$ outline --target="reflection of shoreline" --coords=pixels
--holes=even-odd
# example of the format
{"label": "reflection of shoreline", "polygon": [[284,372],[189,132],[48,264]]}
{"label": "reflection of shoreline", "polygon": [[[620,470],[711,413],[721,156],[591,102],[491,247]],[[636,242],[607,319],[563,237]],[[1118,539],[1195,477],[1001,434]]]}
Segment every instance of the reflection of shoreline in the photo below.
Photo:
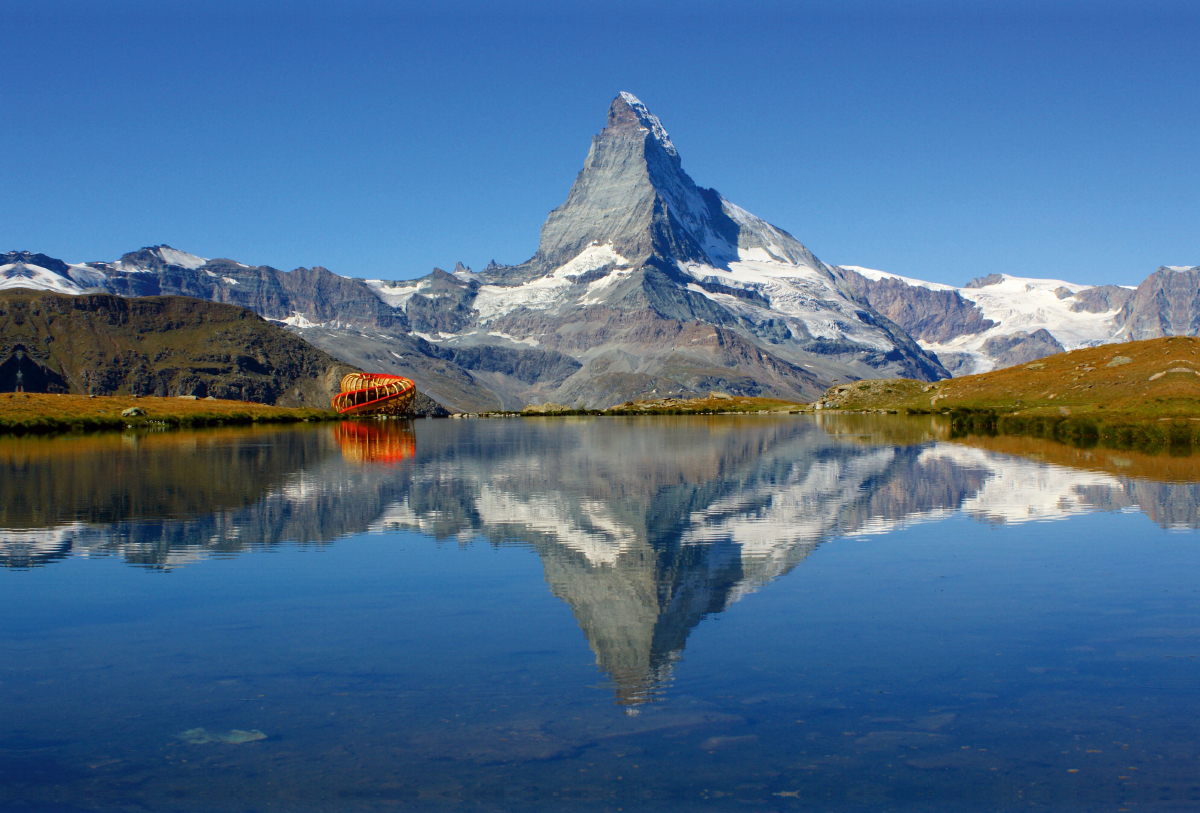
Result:
{"label": "reflection of shoreline", "polygon": [[1160,483],[1188,484],[1200,480],[1200,456],[1173,456],[1169,454],[1152,454],[1135,450],[1125,450],[1102,447],[1082,448],[1078,446],[1025,436],[1005,435],[968,435],[954,438],[954,443],[995,453],[1020,457],[1032,461],[1107,473],[1122,477],[1150,480]]}
{"label": "reflection of shoreline", "polygon": [[[946,440],[937,422],[756,417],[612,419],[368,422],[271,432],[198,435],[183,443],[110,443],[73,454],[0,451],[0,525],[18,530],[0,530],[0,561],[11,568],[47,564],[71,556],[120,556],[132,564],[162,569],[284,542],[323,543],[354,533],[411,530],[437,537],[524,545],[538,552],[552,593],[569,605],[622,705],[645,703],[661,691],[696,625],[795,568],[826,539],[891,531],[897,527],[963,515],[993,523],[1060,519],[1091,511],[1139,508],[1163,527],[1200,526],[1200,483],[1154,482],[1057,462],[1062,452],[1022,448],[1023,456]],[[12,486],[29,481],[32,499]]]}

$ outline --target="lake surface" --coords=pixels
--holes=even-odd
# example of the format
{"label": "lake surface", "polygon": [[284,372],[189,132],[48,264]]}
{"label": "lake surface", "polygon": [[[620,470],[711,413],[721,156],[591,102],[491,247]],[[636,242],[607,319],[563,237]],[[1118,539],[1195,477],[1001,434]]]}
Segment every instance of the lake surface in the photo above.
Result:
{"label": "lake surface", "polygon": [[3,811],[745,810],[1193,810],[1200,806],[1200,465],[1194,460],[1062,447],[1026,439],[953,439],[935,418],[716,417],[391,421],[276,429],[0,439],[0,802]]}

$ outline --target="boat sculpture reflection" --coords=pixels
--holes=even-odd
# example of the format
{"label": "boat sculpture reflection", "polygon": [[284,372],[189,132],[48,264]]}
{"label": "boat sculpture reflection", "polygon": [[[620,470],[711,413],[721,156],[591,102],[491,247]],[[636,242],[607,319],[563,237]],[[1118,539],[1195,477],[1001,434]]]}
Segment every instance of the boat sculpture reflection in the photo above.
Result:
{"label": "boat sculpture reflection", "polygon": [[398,463],[413,457],[415,453],[415,436],[410,425],[402,427],[381,426],[363,422],[344,421],[334,429],[334,436],[345,459],[358,463]]}
{"label": "boat sculpture reflection", "polygon": [[343,377],[340,383],[341,392],[332,398],[332,406],[340,414],[352,416],[363,415],[409,415],[416,392],[415,382],[406,378],[387,374],[353,373]]}

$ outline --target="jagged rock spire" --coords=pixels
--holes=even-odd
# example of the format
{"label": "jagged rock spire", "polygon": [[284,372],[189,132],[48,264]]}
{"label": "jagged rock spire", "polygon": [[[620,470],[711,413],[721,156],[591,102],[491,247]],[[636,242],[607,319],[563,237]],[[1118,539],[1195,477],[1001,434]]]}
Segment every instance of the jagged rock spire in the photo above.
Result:
{"label": "jagged rock spire", "polygon": [[677,151],[667,132],[657,117],[651,113],[641,101],[631,93],[622,91],[610,105],[605,133],[642,129],[650,132],[664,151],[673,156],[678,156]]}
{"label": "jagged rock spire", "polygon": [[604,131],[594,137],[586,160],[564,204],[552,211],[542,229],[538,253],[531,262],[546,273],[567,263],[592,246],[609,246],[631,265],[656,257],[670,264],[678,261],[722,266],[741,257],[740,251],[761,250],[761,258],[816,267],[819,263],[796,239],[724,200],[715,190],[700,188],[682,168],[680,155],[661,122],[637,97],[623,91],[611,102]]}

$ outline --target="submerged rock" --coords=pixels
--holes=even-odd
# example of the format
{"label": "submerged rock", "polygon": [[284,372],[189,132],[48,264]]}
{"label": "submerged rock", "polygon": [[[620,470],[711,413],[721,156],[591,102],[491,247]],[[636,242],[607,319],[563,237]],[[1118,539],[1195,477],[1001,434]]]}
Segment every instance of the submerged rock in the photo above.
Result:
{"label": "submerged rock", "polygon": [[190,744],[199,745],[211,743],[240,744],[267,739],[264,733],[256,729],[249,731],[234,729],[224,734],[210,733],[204,728],[194,728],[179,734],[178,738]]}

